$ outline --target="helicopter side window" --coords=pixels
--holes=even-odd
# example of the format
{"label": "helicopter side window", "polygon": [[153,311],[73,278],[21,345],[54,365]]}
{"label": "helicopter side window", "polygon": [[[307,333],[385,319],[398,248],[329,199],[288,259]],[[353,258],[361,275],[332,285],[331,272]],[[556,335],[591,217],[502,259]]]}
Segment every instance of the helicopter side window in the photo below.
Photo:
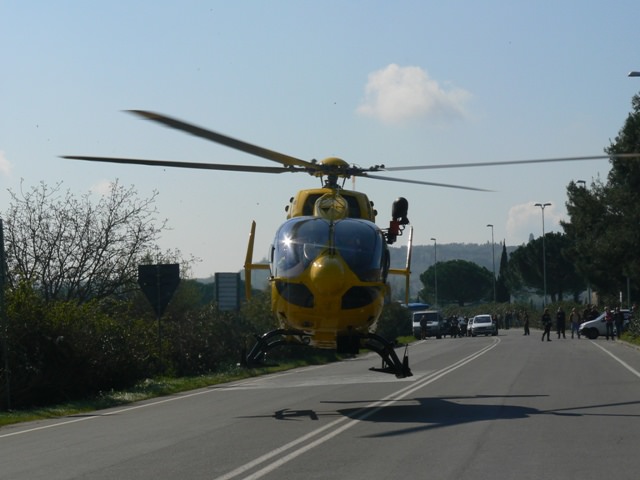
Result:
{"label": "helicopter side window", "polygon": [[336,223],[335,236],[335,244],[338,251],[349,267],[362,281],[379,281],[386,275],[385,252],[385,243],[382,234],[376,225],[367,221],[352,219],[347,219]]}
{"label": "helicopter side window", "polygon": [[329,244],[329,229],[327,220],[317,218],[297,217],[287,221],[281,226],[276,234],[274,245],[273,262],[275,277],[293,278],[299,276],[309,265]]}

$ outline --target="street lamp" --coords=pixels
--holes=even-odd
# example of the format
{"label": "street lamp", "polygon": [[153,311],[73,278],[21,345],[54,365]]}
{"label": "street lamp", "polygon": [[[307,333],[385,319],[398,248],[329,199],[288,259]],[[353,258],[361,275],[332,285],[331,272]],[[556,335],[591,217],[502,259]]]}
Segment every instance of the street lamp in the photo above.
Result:
{"label": "street lamp", "polygon": [[630,73],[629,71],[628,77],[640,77],[640,72],[638,71],[631,71]]}
{"label": "street lamp", "polygon": [[435,301],[435,305],[437,308],[438,303],[437,286],[437,243],[436,238],[431,238],[431,239],[434,243],[434,281]]}
{"label": "street lamp", "polygon": [[495,253],[494,232],[494,228],[493,224],[486,224],[488,225],[486,226],[491,228],[492,236],[491,234],[492,251],[493,273],[493,300],[495,304],[496,302],[496,283],[495,262]]}
{"label": "street lamp", "polygon": [[546,264],[545,243],[545,239],[544,216],[544,210],[546,206],[551,206],[551,203],[546,203],[542,204],[537,202],[534,206],[540,207],[542,214],[542,235],[543,257],[543,307],[547,306],[546,305],[546,294],[547,290],[546,281]]}

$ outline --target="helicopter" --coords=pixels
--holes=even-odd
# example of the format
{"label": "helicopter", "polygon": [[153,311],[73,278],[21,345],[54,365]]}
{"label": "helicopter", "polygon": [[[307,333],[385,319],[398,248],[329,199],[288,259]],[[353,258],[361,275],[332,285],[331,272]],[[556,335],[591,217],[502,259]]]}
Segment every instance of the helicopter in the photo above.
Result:
{"label": "helicopter", "polygon": [[279,327],[258,337],[254,346],[243,358],[243,364],[250,366],[262,363],[268,351],[286,343],[334,350],[341,354],[356,355],[363,349],[373,350],[382,358],[382,366],[370,370],[396,375],[399,379],[412,376],[408,360],[408,345],[401,360],[395,350],[396,344],[374,332],[389,293],[388,276],[404,275],[406,284],[405,295],[408,302],[413,227],[408,228],[407,256],[405,268],[391,269],[388,245],[395,243],[409,224],[407,199],[400,197],[393,202],[389,227],[381,228],[375,223],[377,212],[365,193],[343,188],[347,179],[361,177],[379,180],[479,191],[490,191],[481,188],[383,176],[377,172],[535,163],[610,158],[612,155],[474,163],[392,167],[377,165],[365,168],[356,166],[336,157],[307,161],[262,147],[158,113],[144,110],[128,110],[133,114],[160,124],[279,164],[275,166],[235,165],[132,158],[64,155],[64,159],[169,167],[277,174],[284,173],[306,173],[320,179],[320,188],[300,190],[291,198],[286,208],[286,219],[276,232],[270,250],[269,264],[252,262],[256,224],[252,221],[244,265],[246,296],[250,299],[252,271],[269,270],[272,312]]}

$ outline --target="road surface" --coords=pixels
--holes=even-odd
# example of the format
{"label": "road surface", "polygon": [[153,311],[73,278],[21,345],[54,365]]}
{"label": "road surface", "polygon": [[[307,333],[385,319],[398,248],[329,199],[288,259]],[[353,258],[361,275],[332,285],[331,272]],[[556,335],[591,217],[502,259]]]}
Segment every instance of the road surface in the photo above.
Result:
{"label": "road surface", "polygon": [[403,380],[367,369],[380,363],[374,354],[330,365],[304,368],[87,414],[0,428],[0,479],[20,480],[93,479],[323,479],[537,479],[638,479],[640,432],[640,351],[623,344],[599,339],[539,341],[541,333],[534,330],[531,336],[523,336],[521,330],[503,330],[498,337],[428,339],[409,346],[410,361],[414,376]]}

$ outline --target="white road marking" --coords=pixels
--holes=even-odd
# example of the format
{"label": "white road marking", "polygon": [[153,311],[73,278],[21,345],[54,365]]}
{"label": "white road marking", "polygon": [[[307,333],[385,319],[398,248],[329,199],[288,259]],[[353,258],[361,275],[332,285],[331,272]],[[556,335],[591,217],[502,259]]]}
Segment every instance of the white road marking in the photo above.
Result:
{"label": "white road marking", "polygon": [[356,425],[361,421],[371,416],[386,407],[392,405],[418,390],[432,383],[483,355],[498,345],[501,339],[495,338],[493,343],[470,355],[442,369],[427,375],[423,378],[403,388],[379,401],[374,402],[362,408],[355,412],[355,418],[341,418],[315,430],[283,446],[273,450],[221,476],[215,478],[215,480],[229,480],[240,475],[301,444],[329,430],[326,434],[308,443],[267,465],[261,469],[248,476],[242,477],[246,480],[254,480],[260,478],[308,451],[322,444]]}
{"label": "white road marking", "polygon": [[617,362],[633,374],[639,378],[640,378],[640,372],[639,372],[622,360],[606,349],[597,343],[593,341],[592,340],[592,344],[596,346],[608,355],[610,356]]}

